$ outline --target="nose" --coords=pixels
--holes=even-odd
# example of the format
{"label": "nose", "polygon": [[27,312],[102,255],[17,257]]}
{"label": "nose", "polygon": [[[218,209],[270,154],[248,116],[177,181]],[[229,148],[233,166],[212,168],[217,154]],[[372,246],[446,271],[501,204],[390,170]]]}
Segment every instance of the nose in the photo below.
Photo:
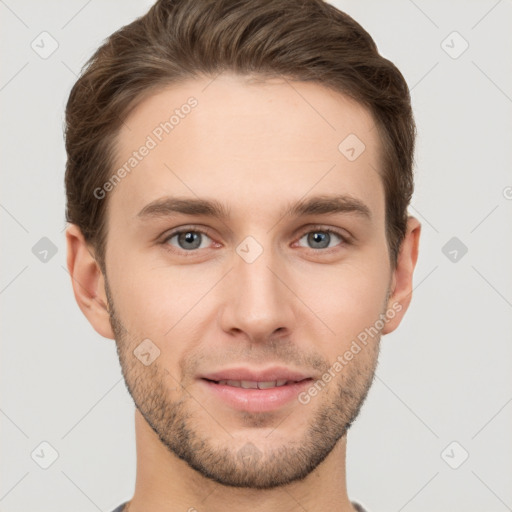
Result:
{"label": "nose", "polygon": [[224,284],[227,291],[220,315],[220,322],[223,330],[232,334],[243,335],[249,342],[263,342],[277,336],[289,336],[293,328],[298,323],[296,310],[297,300],[291,290],[290,278],[287,274],[284,264],[279,261],[279,256],[270,249],[265,249],[255,261],[249,262],[234,252],[233,267],[229,273]]}

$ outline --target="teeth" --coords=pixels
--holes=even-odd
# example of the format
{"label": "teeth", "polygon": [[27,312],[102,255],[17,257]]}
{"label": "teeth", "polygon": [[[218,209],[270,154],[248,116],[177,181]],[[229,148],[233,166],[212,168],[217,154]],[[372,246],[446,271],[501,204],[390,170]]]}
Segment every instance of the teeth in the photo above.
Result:
{"label": "teeth", "polygon": [[257,389],[258,387],[258,382],[250,381],[241,381],[241,387],[245,389]]}
{"label": "teeth", "polygon": [[259,382],[257,383],[257,387],[260,389],[267,389],[276,387],[277,383],[276,381],[267,381],[265,382]]}
{"label": "teeth", "polygon": [[288,381],[285,379],[274,381],[263,381],[259,382],[255,381],[246,381],[226,380],[222,380],[218,381],[218,384],[225,385],[247,389],[268,389],[276,387],[284,386]]}

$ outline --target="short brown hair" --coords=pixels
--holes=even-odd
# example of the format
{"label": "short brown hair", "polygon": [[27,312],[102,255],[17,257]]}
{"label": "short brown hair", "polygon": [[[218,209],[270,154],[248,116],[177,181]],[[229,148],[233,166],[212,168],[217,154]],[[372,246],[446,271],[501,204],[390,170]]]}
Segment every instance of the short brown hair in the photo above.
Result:
{"label": "short brown hair", "polygon": [[320,0],[159,0],[146,14],[112,34],[87,62],[67,101],[65,134],[67,158],[65,181],[67,198],[66,221],[77,225],[94,249],[97,260],[103,271],[106,245],[106,200],[96,198],[94,191],[108,180],[113,171],[116,137],[127,113],[148,93],[171,84],[204,76],[214,76],[223,71],[266,77],[285,77],[292,80],[314,82],[345,94],[370,110],[382,142],[382,177],[386,202],[386,231],[390,260],[395,267],[407,225],[407,209],[414,189],[413,164],[416,131],[407,83],[394,64],[380,55],[371,36],[347,14]]}

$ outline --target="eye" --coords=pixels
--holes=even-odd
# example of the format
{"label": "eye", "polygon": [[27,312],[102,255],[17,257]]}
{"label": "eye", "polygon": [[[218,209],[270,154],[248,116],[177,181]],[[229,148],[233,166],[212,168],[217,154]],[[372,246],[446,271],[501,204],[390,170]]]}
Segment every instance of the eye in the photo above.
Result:
{"label": "eye", "polygon": [[328,249],[340,244],[340,243],[348,243],[348,241],[340,234],[333,230],[329,229],[316,229],[305,234],[299,239],[299,245],[302,240],[305,240],[308,247],[312,249]]}
{"label": "eye", "polygon": [[164,239],[162,243],[167,245],[171,245],[185,251],[192,251],[196,249],[202,249],[208,247],[210,242],[213,240],[203,231],[196,229],[183,229],[172,233]]}

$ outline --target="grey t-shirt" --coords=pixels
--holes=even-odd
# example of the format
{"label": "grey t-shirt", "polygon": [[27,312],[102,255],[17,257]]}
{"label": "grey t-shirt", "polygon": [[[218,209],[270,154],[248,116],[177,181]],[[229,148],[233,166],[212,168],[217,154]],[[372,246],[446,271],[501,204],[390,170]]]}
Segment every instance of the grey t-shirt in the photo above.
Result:
{"label": "grey t-shirt", "polygon": [[128,502],[124,502],[124,503],[120,505],[114,510],[111,512],[122,512],[124,507]]}
{"label": "grey t-shirt", "polygon": [[[359,504],[355,502],[352,502],[352,504],[355,508],[357,512],[366,512],[364,508]],[[127,502],[125,502],[119,506],[114,510],[111,512],[122,512],[124,507],[125,506]]]}

